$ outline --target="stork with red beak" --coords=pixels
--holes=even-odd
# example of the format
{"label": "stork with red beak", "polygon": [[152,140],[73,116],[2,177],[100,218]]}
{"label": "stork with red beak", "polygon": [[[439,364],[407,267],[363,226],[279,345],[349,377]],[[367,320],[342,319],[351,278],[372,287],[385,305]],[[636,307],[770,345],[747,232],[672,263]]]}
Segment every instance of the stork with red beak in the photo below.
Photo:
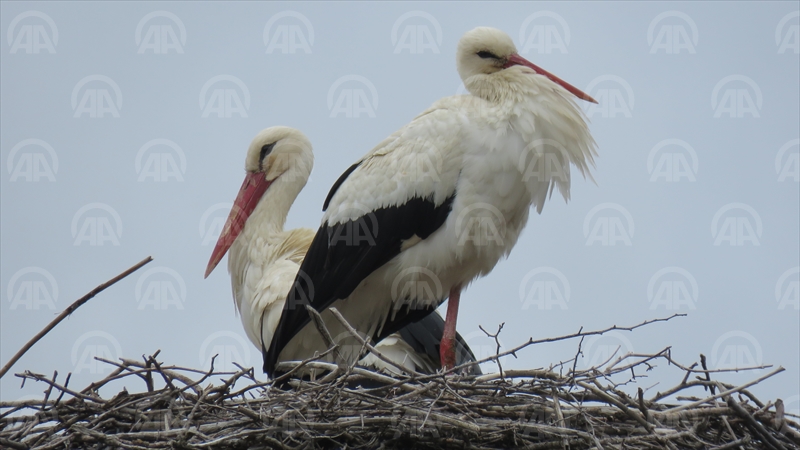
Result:
{"label": "stork with red beak", "polygon": [[[314,231],[307,228],[284,230],[284,225],[289,211],[297,196],[306,184],[313,166],[313,154],[311,144],[306,136],[298,130],[287,127],[271,127],[260,132],[253,140],[248,150],[245,163],[246,176],[207,266],[206,278],[229,251],[228,265],[235,304],[248,338],[262,351],[270,345],[288,293],[297,275],[301,263],[314,236]],[[410,324],[375,345],[381,354],[408,371],[432,373],[441,368],[438,349],[442,337],[444,321],[437,313]],[[397,372],[398,369],[369,354],[361,363],[365,366]],[[457,336],[459,362],[475,361],[474,355],[461,337]],[[326,322],[331,329],[337,321],[326,312]],[[304,359],[305,355],[286,354],[286,360]],[[468,373],[479,374],[480,370],[476,364]],[[317,329],[308,329],[307,333],[313,336],[319,335]]]}
{"label": "stork with red beak", "polygon": [[[321,311],[334,305],[360,333],[377,340],[428,314],[450,297],[439,358],[447,368],[455,365],[455,329],[461,290],[477,278],[490,272],[501,258],[509,254],[527,222],[531,205],[540,213],[548,196],[557,188],[565,200],[569,199],[571,167],[589,178],[596,147],[577,99],[595,102],[590,96],[518,55],[511,38],[500,30],[483,27],[468,31],[458,43],[457,68],[469,95],[443,98],[378,145],[344,172],[331,189],[324,205],[325,214],[292,287],[265,358],[265,371],[272,374],[276,362],[285,356],[325,350],[324,342],[298,338],[311,324],[305,304]],[[357,348],[354,342],[347,344],[348,336],[342,335],[345,348]],[[437,287],[399,289],[397,285]]]}

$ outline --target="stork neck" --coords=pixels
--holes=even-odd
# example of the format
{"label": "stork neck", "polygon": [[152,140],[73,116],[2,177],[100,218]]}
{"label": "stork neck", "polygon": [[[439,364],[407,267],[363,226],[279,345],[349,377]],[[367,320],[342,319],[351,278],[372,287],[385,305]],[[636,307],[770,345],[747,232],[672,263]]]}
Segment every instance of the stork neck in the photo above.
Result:
{"label": "stork neck", "polygon": [[266,191],[247,221],[241,236],[248,241],[259,238],[265,238],[282,232],[290,209],[299,193],[305,185],[305,180],[292,179],[282,175],[275,179],[271,186]]}
{"label": "stork neck", "polygon": [[472,76],[464,80],[465,87],[471,94],[495,104],[514,103],[525,101],[526,97],[537,90],[535,84],[539,81],[535,77],[511,68],[490,75],[482,74]]}

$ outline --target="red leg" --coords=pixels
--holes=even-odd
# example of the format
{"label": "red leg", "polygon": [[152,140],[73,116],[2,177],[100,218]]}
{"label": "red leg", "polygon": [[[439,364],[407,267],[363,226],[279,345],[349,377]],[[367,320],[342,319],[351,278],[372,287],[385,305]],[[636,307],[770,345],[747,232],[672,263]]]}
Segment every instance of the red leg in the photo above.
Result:
{"label": "red leg", "polygon": [[448,306],[445,321],[443,334],[440,346],[440,358],[443,368],[446,370],[453,368],[456,362],[455,343],[457,316],[460,298],[461,286],[454,286],[449,292]]}

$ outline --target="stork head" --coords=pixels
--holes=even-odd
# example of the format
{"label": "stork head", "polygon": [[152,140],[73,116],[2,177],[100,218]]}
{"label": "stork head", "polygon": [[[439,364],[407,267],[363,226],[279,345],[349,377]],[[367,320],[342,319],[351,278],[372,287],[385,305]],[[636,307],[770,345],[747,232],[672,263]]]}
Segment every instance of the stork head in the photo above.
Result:
{"label": "stork head", "polygon": [[536,73],[546,77],[579,98],[590,102],[597,103],[593,98],[554,75],[535,65],[519,55],[511,38],[501,30],[489,27],[478,27],[464,34],[458,43],[457,54],[457,69],[466,86],[469,79],[475,76],[489,76],[515,66],[522,66],[530,68]]}
{"label": "stork head", "polygon": [[280,183],[286,186],[285,196],[291,196],[289,206],[307,181],[313,165],[313,155],[310,141],[301,131],[288,127],[278,126],[265,129],[254,138],[249,147],[245,161],[246,176],[211,256],[205,274],[205,278],[212,272],[230,248],[233,243],[243,230],[248,219],[272,184]]}

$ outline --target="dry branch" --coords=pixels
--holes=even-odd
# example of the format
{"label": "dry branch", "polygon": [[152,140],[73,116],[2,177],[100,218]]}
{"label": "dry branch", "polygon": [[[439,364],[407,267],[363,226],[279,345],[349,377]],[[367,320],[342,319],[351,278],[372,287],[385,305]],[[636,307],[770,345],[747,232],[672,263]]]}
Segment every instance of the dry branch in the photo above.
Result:
{"label": "dry branch", "polygon": [[[116,367],[111,374],[82,390],[72,389],[52,377],[26,372],[17,377],[46,384],[47,396],[37,401],[0,402],[0,446],[13,449],[100,448],[148,449],[171,448],[201,449],[266,448],[420,448],[643,449],[647,448],[800,449],[800,425],[786,418],[781,401],[762,403],[745,389],[781,372],[781,367],[742,386],[734,386],[711,379],[726,373],[674,362],[668,348],[653,354],[625,354],[584,371],[572,369],[563,374],[550,369],[513,370],[479,376],[411,375],[403,376],[312,360],[280,363],[279,370],[300,374],[305,369],[329,373],[316,382],[284,376],[271,382],[257,382],[253,369],[244,368],[234,373],[200,370],[167,365],[156,360],[158,354],[137,360],[103,361]],[[659,360],[691,373],[700,372],[703,378],[689,381],[687,376],[653,400],[645,399],[642,389],[630,396],[621,389],[639,373],[654,369]],[[699,401],[668,404],[661,401],[699,387],[717,387],[719,392]],[[143,386],[140,393],[121,392],[107,400],[97,394],[104,385],[125,380],[128,387]],[[603,333],[605,330],[581,332],[544,342]],[[621,383],[610,380],[628,372],[631,378]],[[530,340],[513,351],[517,351],[535,341]],[[576,366],[569,360],[560,366]]]}

